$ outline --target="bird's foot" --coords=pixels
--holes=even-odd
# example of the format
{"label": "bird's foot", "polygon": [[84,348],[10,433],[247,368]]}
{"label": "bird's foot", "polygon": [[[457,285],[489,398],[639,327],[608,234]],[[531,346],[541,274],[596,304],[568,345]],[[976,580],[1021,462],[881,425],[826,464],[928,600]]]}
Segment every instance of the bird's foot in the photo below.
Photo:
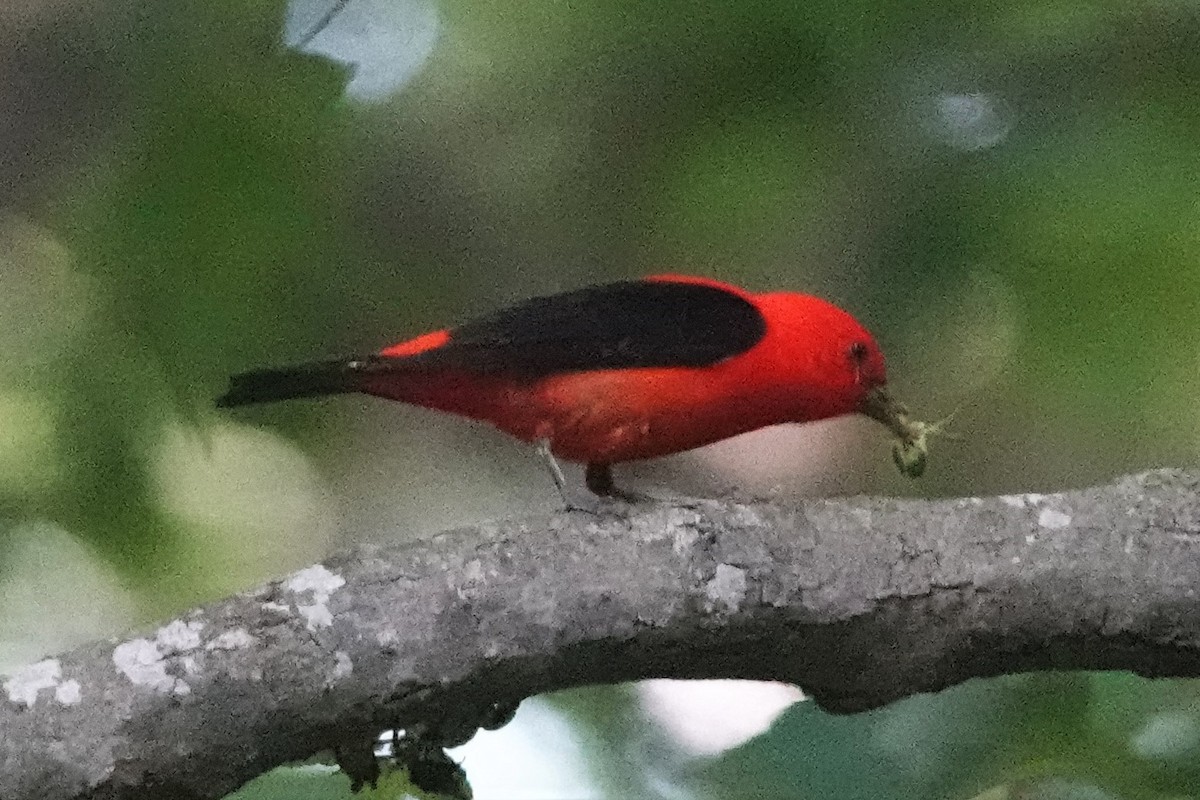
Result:
{"label": "bird's foot", "polygon": [[563,510],[568,513],[583,513],[598,517],[610,516],[623,513],[633,504],[644,500],[636,500],[623,496],[599,496],[588,494],[573,493],[570,497],[564,497]]}

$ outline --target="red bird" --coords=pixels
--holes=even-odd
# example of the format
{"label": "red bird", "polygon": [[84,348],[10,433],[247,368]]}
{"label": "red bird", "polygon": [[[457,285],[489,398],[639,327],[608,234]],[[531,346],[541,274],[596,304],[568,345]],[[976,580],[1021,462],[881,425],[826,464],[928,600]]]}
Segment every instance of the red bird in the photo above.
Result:
{"label": "red bird", "polygon": [[791,292],[752,293],[717,280],[679,275],[659,275],[531,299],[453,328],[431,332],[386,348],[375,354],[234,375],[227,393],[216,402],[221,407],[347,392],[360,392],[486,421],[521,440],[537,444],[565,498],[565,482],[553,456],[586,464],[586,486],[598,496],[625,496],[613,483],[612,464],[677,453],[763,427],[861,413],[883,422],[903,439],[916,437],[903,407],[887,394],[885,359],[873,338],[849,313],[817,297]]}

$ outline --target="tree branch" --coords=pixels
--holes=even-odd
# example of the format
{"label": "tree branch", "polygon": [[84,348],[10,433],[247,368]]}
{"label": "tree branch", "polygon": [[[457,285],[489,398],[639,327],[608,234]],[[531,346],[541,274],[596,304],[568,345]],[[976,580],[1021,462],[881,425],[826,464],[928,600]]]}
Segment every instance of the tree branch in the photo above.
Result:
{"label": "tree branch", "polygon": [[1200,475],[1159,470],[1102,487],[1059,494],[929,501],[864,498],[810,501],[793,508],[772,503],[694,500],[509,521],[443,533],[425,542],[354,550],[267,587],[196,610],[142,638],[94,643],[9,675],[0,694],[0,797],[7,800],[75,798],[216,798],[276,765],[391,727],[472,728],[494,705],[565,687],[656,677],[773,679],[795,682],[834,712],[855,712],[976,677],[1038,669],[1126,669],[1153,676],[1200,675]]}

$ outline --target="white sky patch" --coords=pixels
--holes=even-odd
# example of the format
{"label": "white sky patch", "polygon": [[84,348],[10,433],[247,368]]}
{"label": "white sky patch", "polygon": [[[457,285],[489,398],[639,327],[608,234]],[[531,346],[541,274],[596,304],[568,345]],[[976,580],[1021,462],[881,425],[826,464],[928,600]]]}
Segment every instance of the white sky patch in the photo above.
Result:
{"label": "white sky patch", "polygon": [[352,77],[346,87],[348,97],[367,102],[385,100],[417,75],[432,53],[439,37],[441,23],[433,0],[349,0],[318,32],[314,33],[337,0],[290,0],[283,37],[288,46],[295,47],[311,36],[301,48],[303,52],[325,56],[353,68]]}
{"label": "white sky patch", "polygon": [[468,771],[475,800],[511,800],[518,797],[528,800],[600,800],[604,795],[593,782],[576,733],[570,724],[552,705],[532,697],[521,704],[512,722],[496,731],[481,730],[466,745],[448,750],[451,757],[461,762]]}
{"label": "white sky patch", "polygon": [[39,690],[57,687],[61,674],[61,663],[56,659],[48,659],[16,669],[2,685],[10,701],[31,707],[36,703]]}
{"label": "white sky patch", "polygon": [[738,680],[649,680],[637,684],[637,691],[644,709],[672,738],[682,749],[695,756],[712,756],[742,744],[767,730],[784,710],[805,697],[800,690],[789,684]]}

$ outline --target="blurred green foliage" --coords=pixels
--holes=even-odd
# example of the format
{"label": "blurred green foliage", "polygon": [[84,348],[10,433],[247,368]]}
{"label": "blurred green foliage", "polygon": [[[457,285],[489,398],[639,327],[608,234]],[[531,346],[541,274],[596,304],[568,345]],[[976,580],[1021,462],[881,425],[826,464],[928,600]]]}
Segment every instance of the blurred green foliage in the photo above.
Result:
{"label": "blurred green foliage", "polygon": [[[368,104],[343,96],[353,69],[282,45],[283,0],[149,4],[125,0],[29,0],[0,10],[5,137],[0,137],[0,514],[0,583],[10,542],[47,520],[84,541],[147,620],[300,565],[340,538],[383,537],[554,502],[538,470],[519,448],[468,424],[350,400],[256,410],[232,419],[210,409],[227,373],[254,365],[364,350],[526,295],[664,269],[713,274],[760,288],[796,287],[832,297],[867,321],[888,351],[894,383],[930,419],[959,405],[961,442],[943,444],[921,484],[893,475],[884,443],[783,489],[931,494],[1060,489],[1159,464],[1192,464],[1200,442],[1196,408],[1200,295],[1199,12],[1192,3],[942,2],[440,2],[432,55],[393,95]],[[660,738],[652,751],[676,766],[669,783],[703,797],[1022,798],[1194,796],[1200,782],[1194,685],[1073,674],[984,681],[854,718],[830,718],[809,705],[793,707],[768,734],[707,763],[686,760]],[[654,734],[626,692],[597,689],[558,701],[579,725],[611,797],[659,792],[612,744]],[[54,645],[53,610],[42,610],[35,635]],[[697,470],[683,457],[674,476]]]}
{"label": "blurred green foliage", "polygon": [[852,717],[829,716],[810,704],[795,705],[777,721],[771,732],[702,766],[694,775],[707,797],[836,797],[841,799],[971,797],[1004,786],[1014,797],[1070,798],[1085,787],[1113,798],[1156,798],[1185,794],[1200,786],[1200,755],[1195,738],[1170,754],[1137,752],[1137,738],[1147,732],[1147,710],[1168,697],[1170,702],[1187,697],[1188,716],[1195,710],[1195,697],[1125,675],[1038,674],[968,683],[931,697],[913,698],[873,712]]}
{"label": "blurred green foliage", "polygon": [[352,798],[367,800],[461,800],[463,797],[422,790],[410,781],[405,769],[387,769],[375,784],[362,787],[358,793],[351,790],[350,780],[335,768],[317,765],[277,769],[251,782],[238,791],[227,796],[225,800],[348,800]]}

